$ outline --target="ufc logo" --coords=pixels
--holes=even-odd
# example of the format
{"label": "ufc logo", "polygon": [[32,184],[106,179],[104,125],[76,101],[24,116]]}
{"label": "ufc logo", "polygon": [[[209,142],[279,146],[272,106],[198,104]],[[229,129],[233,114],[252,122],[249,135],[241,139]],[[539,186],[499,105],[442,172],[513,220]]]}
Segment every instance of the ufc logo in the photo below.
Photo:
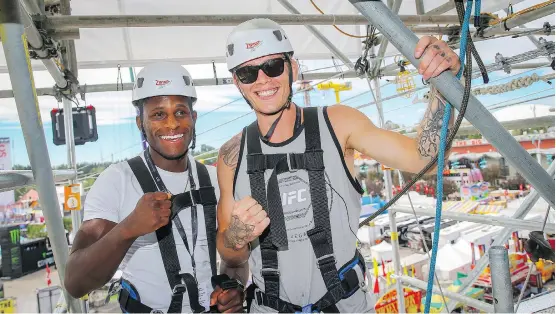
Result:
{"label": "ufc logo", "polygon": [[307,189],[299,189],[301,190],[287,192],[282,194],[282,205],[289,205],[293,204],[294,200],[297,200],[296,204],[297,203],[303,202],[307,200],[308,199],[304,196],[304,192],[306,195]]}

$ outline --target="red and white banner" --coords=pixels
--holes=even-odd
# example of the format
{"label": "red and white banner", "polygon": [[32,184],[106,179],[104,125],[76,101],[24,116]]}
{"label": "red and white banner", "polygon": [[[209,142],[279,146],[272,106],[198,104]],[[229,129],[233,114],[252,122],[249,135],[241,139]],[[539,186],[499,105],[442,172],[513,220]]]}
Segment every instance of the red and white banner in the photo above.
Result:
{"label": "red and white banner", "polygon": [[[12,170],[12,166],[11,145],[10,138],[0,138],[0,170]],[[0,209],[6,205],[14,203],[14,191],[8,191],[6,192],[0,192]]]}

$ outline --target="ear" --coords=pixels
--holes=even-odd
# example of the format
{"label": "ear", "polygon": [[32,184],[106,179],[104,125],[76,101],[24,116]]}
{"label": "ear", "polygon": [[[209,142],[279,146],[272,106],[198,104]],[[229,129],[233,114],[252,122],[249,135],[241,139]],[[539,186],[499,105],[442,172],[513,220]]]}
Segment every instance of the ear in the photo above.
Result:
{"label": "ear", "polygon": [[197,119],[197,113],[194,109],[192,112],[193,123],[195,124]]}
{"label": "ear", "polygon": [[140,132],[142,129],[142,128],[140,116],[136,116],[136,124]]}

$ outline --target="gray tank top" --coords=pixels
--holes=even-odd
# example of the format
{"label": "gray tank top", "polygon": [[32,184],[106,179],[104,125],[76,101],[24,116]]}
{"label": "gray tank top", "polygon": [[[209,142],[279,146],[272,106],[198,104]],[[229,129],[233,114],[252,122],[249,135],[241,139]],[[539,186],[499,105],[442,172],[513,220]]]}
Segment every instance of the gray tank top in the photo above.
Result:
{"label": "gray tank top", "polygon": [[[278,180],[288,239],[288,250],[278,252],[278,262],[280,273],[280,299],[301,306],[317,302],[327,292],[311,243],[306,232],[314,227],[308,173],[304,169],[278,174]],[[318,111],[319,128],[321,140],[321,147],[324,152],[326,191],[329,205],[333,247],[337,270],[354,257],[356,250],[356,236],[361,208],[360,200],[362,189],[358,182],[351,175],[344,160],[340,144],[334,133],[326,112],[326,107],[320,107]],[[247,132],[243,131],[239,160],[234,179],[234,196],[237,201],[251,194],[250,184],[246,161],[247,147]],[[259,135],[263,154],[289,153],[303,153],[305,149],[305,129],[301,126],[291,138],[283,143],[269,143],[262,141]],[[359,289],[351,297],[340,301],[336,304],[340,312],[369,312],[372,306],[370,295]],[[261,291],[264,291],[264,281],[261,275],[262,262],[259,243],[257,239],[251,243],[252,251],[248,259],[253,281]],[[256,298],[252,303],[251,312],[274,312],[276,310],[257,304]],[[360,282],[365,281],[360,267],[354,267]],[[264,177],[267,184],[272,170],[267,170]]]}

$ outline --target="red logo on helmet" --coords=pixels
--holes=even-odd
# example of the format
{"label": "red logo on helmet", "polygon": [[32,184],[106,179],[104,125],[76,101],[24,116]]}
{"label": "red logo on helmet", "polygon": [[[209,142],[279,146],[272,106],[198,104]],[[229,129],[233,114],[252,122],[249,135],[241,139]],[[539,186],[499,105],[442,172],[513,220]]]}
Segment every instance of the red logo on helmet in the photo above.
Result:
{"label": "red logo on helmet", "polygon": [[163,87],[168,85],[172,82],[169,80],[155,80],[155,85],[159,87]]}
{"label": "red logo on helmet", "polygon": [[252,50],[257,48],[262,42],[262,41],[258,40],[260,41],[258,41],[251,43],[246,43],[246,49],[250,49]]}

